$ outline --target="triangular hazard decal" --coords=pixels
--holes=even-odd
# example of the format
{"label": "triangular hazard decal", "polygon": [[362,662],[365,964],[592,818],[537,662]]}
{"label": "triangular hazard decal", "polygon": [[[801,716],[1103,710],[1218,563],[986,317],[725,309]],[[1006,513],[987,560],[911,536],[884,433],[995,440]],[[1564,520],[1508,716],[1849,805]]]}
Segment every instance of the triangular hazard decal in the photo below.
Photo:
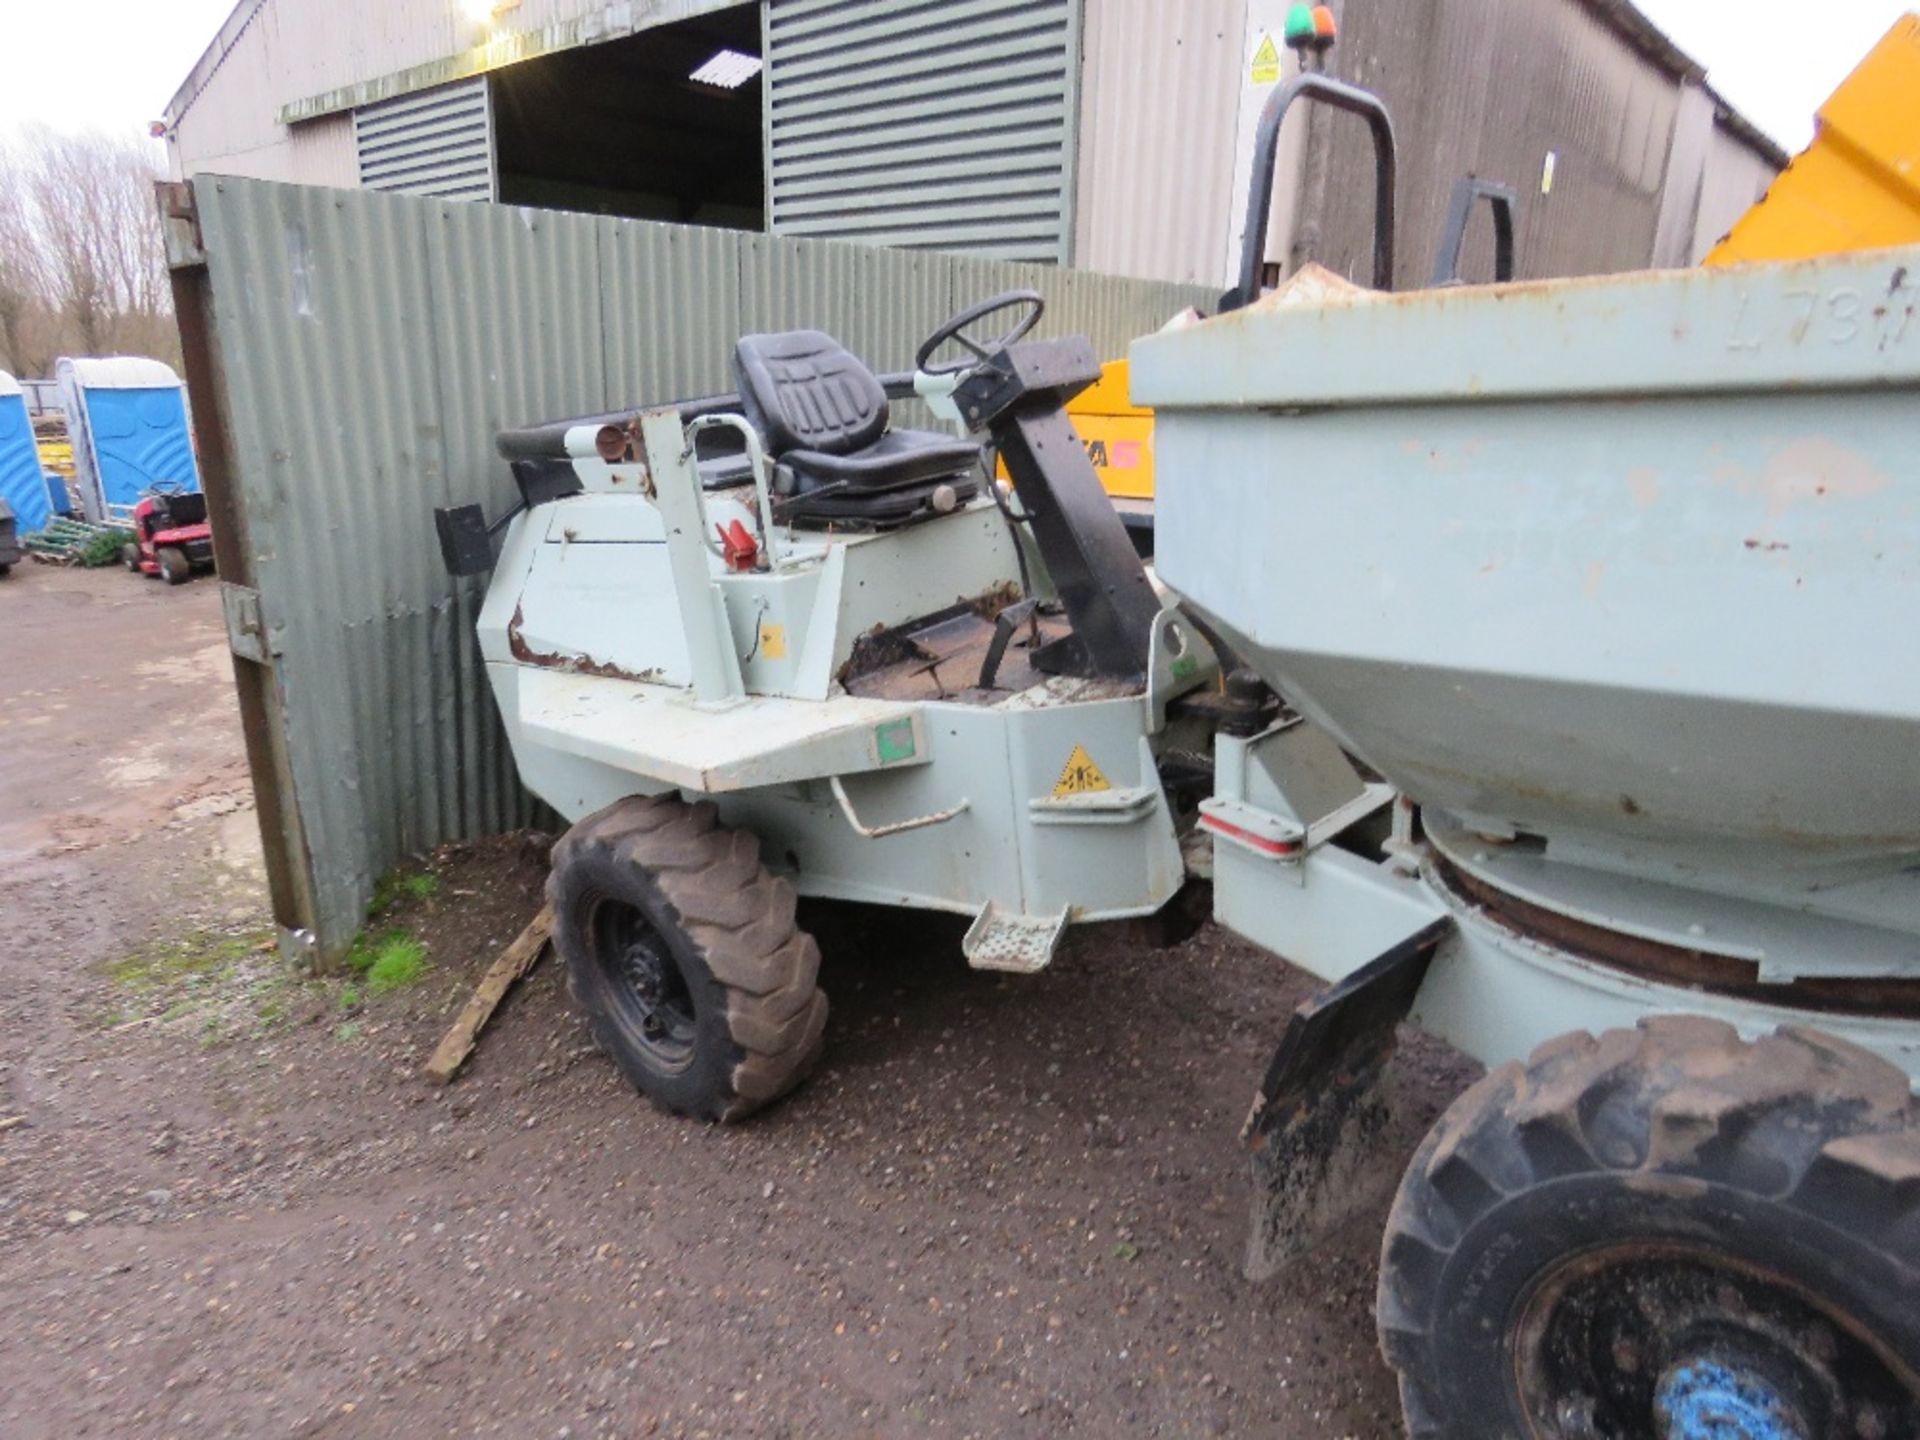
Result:
{"label": "triangular hazard decal", "polygon": [[1077,795],[1112,790],[1111,784],[1083,746],[1076,743],[1051,794],[1056,799]]}

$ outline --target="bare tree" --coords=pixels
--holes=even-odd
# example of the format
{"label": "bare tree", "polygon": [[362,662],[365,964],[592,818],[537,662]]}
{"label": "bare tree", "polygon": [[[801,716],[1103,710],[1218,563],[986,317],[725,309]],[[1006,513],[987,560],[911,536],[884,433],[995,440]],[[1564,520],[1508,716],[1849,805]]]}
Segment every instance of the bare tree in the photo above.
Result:
{"label": "bare tree", "polygon": [[11,156],[0,156],[0,343],[17,369],[45,373],[57,353],[102,354],[128,350],[178,362],[178,337],[172,319],[163,238],[152,188],[159,175],[144,141],[92,134],[68,135],[37,127],[26,131],[23,146]]}
{"label": "bare tree", "polygon": [[37,229],[24,166],[10,153],[0,151],[0,353],[13,368],[27,374],[44,374],[54,357],[29,349],[30,328],[46,335],[47,282],[43,249]]}

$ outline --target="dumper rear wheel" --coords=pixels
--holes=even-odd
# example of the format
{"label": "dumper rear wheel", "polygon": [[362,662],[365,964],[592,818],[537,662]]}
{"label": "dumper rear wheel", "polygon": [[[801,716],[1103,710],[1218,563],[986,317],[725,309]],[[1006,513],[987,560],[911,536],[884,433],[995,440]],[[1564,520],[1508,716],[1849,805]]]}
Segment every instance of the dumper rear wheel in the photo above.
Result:
{"label": "dumper rear wheel", "polygon": [[1752,1044],[1718,1021],[1670,1016],[1599,1036],[1570,1034],[1489,1075],[1451,1107],[1415,1156],[1389,1219],[1378,1295],[1382,1348],[1399,1373],[1409,1433],[1424,1440],[1644,1440],[1920,1436],[1920,1113],[1904,1071],[1818,1031],[1784,1030]]}
{"label": "dumper rear wheel", "polygon": [[627,798],[577,823],[554,847],[548,893],[553,906],[555,947],[567,965],[571,990],[601,1044],[636,1087],[670,1112],[719,1121],[739,1120],[798,1085],[819,1057],[828,1004],[817,986],[819,951],[813,939],[795,925],[795,896],[790,884],[765,872],[755,836],[718,825],[714,807],[664,796]]}

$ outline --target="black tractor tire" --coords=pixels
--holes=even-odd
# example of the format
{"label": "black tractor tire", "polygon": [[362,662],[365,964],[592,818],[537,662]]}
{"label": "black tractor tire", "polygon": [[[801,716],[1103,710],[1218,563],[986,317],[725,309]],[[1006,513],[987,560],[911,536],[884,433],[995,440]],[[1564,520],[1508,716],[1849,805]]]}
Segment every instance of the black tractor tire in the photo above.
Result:
{"label": "black tractor tire", "polygon": [[123,565],[131,572],[140,573],[141,557],[140,547],[135,543],[130,542],[122,546],[120,554]]}
{"label": "black tractor tire", "polygon": [[794,888],[761,866],[757,837],[718,825],[714,806],[669,796],[626,798],[575,824],[554,846],[548,889],[556,950],[566,964],[570,987],[597,1040],[636,1087],[669,1112],[716,1121],[734,1122],[792,1090],[819,1059],[829,1006],[817,983],[820,950],[812,937],[796,926]]}
{"label": "black tractor tire", "polygon": [[1663,1016],[1627,1030],[1566,1035],[1487,1075],[1448,1110],[1412,1160],[1388,1222],[1377,1299],[1382,1349],[1399,1374],[1408,1432],[1419,1440],[1646,1440],[1671,1435],[1800,1435],[1810,1439],[1920,1437],[1920,1114],[1907,1073],[1866,1051],[1817,1031],[1786,1028],[1751,1044],[1718,1020]]}
{"label": "black tractor tire", "polygon": [[192,569],[191,563],[184,550],[171,546],[157,548],[156,557],[162,576],[169,585],[180,585],[191,579]]}

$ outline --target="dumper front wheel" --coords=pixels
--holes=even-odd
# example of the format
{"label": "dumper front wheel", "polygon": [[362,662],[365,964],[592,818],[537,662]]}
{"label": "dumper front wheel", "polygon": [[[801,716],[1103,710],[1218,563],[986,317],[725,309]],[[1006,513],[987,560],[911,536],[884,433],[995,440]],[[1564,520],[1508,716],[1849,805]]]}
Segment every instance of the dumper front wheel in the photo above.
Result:
{"label": "dumper front wheel", "polygon": [[1813,1440],[1920,1436],[1920,1113],[1904,1071],[1820,1032],[1785,1030],[1750,1044],[1721,1022],[1672,1016],[1599,1036],[1571,1034],[1486,1077],[1448,1111],[1414,1158],[1389,1220],[1378,1296],[1382,1348],[1399,1373],[1409,1433],[1425,1440]]}
{"label": "dumper front wheel", "polygon": [[828,1003],[817,987],[818,947],[795,923],[795,896],[790,884],[765,872],[755,836],[719,826],[713,806],[665,796],[627,798],[577,823],[554,847],[548,894],[553,906],[555,947],[567,965],[570,987],[599,1041],[636,1087],[670,1112],[719,1121],[739,1120],[802,1081],[819,1056]]}

